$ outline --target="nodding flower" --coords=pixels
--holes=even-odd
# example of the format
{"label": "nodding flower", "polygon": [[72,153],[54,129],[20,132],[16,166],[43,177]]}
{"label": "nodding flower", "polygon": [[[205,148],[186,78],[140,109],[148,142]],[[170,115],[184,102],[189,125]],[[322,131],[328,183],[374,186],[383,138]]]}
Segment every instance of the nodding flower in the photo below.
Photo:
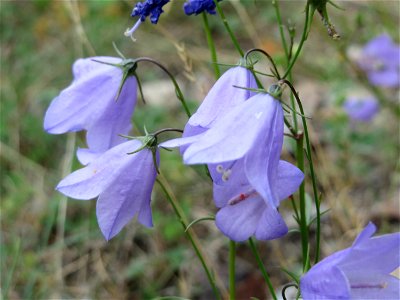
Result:
{"label": "nodding flower", "polygon": [[365,71],[370,82],[374,85],[383,87],[394,88],[399,87],[400,83],[400,45],[394,43],[390,36],[385,33],[374,38],[367,43],[362,50],[362,54],[358,62],[360,68]]}
{"label": "nodding flower", "polygon": [[90,151],[86,153],[80,153],[82,158],[81,162],[85,164],[89,161],[89,157],[105,151],[125,141],[120,135],[127,135],[131,129],[131,120],[137,100],[137,82],[134,76],[125,76],[128,71],[121,58],[99,56],[79,59],[73,64],[73,74],[74,78],[71,84],[60,93],[51,103],[45,114],[44,123],[44,129],[51,134],[59,134],[86,130],[87,143]]}
{"label": "nodding flower", "polygon": [[132,34],[137,30],[141,23],[145,21],[147,17],[150,17],[150,22],[156,25],[162,12],[164,11],[161,8],[171,0],[146,0],[142,2],[138,2],[132,10],[131,17],[135,17],[139,16],[138,20],[133,27],[127,29],[124,34],[125,36],[130,37],[135,41],[135,39]]}
{"label": "nodding flower", "polygon": [[361,233],[357,237],[355,241],[351,247],[337,252],[324,259],[312,267],[300,280],[300,290],[302,298],[306,300],[316,299],[399,299],[400,293],[400,279],[393,273],[399,270],[400,264],[400,233],[387,234],[382,236],[372,237],[376,230],[375,224],[369,223]]}
{"label": "nodding flower", "polygon": [[124,142],[110,149],[92,160],[87,166],[72,173],[62,180],[56,188],[60,192],[69,197],[82,200],[89,200],[98,197],[96,208],[98,224],[106,240],[110,239],[116,235],[137,215],[139,222],[147,227],[152,227],[152,215],[150,206],[152,189],[156,178],[156,164],[159,165],[159,155],[157,149],[154,155],[152,150],[143,146],[142,142],[136,139]]}

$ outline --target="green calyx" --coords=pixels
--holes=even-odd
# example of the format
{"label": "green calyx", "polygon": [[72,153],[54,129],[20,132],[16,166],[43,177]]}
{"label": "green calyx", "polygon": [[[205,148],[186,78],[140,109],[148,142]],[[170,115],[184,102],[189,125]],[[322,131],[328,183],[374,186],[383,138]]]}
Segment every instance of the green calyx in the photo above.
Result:
{"label": "green calyx", "polygon": [[141,147],[140,147],[134,151],[127,154],[134,154],[139,152],[143,150],[143,149],[147,149],[151,151],[153,160],[154,166],[159,175],[159,171],[157,161],[157,150],[158,146],[157,137],[155,134],[149,134],[146,129],[145,127],[144,130],[146,135],[137,137],[123,136],[123,137],[131,139],[135,139],[141,141],[142,143]]}
{"label": "green calyx", "polygon": [[282,87],[278,84],[274,84],[269,87],[267,92],[274,98],[279,100],[280,98],[281,100],[282,92]]}

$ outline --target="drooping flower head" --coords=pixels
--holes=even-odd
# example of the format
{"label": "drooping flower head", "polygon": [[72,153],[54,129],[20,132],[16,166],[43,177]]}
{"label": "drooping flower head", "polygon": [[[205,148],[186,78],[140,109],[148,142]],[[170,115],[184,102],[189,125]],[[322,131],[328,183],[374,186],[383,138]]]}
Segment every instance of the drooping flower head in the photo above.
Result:
{"label": "drooping flower head", "polygon": [[351,119],[355,121],[359,121],[368,122],[372,120],[379,111],[379,105],[376,99],[371,97],[363,99],[351,97],[344,102],[343,107],[346,112]]}
{"label": "drooping flower head", "polygon": [[135,31],[141,23],[145,21],[147,17],[150,17],[150,22],[156,25],[162,12],[164,12],[162,7],[166,4],[171,0],[146,0],[142,2],[138,2],[132,10],[131,17],[139,17],[139,19],[132,28],[127,30],[125,33],[126,36],[132,36]]}
{"label": "drooping flower head", "polygon": [[[183,8],[186,15],[190,15],[194,14],[197,15],[205,11],[206,12],[210,14],[216,14],[215,10],[216,6],[213,0],[188,0],[184,3]],[[219,1],[217,2],[221,1],[223,0],[217,0]]]}
{"label": "drooping flower head", "polygon": [[183,136],[186,137],[199,134],[212,127],[215,122],[229,112],[233,108],[256,94],[248,89],[256,89],[257,85],[253,75],[246,67],[238,66],[231,68],[222,75],[210,90],[198,109],[191,117],[188,121]]}
{"label": "drooping flower head", "polygon": [[310,269],[300,280],[300,291],[303,299],[307,300],[314,299],[399,299],[400,295],[400,279],[391,273],[400,267],[400,233],[394,233],[376,237],[372,237],[377,228],[370,222],[365,229],[360,233],[351,247],[335,253],[321,261]]}
{"label": "drooping flower head", "polygon": [[186,164],[218,164],[226,162],[233,162],[242,158],[245,159],[244,166],[247,178],[252,187],[260,194],[262,198],[270,202],[273,207],[277,207],[279,201],[268,183],[276,174],[283,142],[283,111],[280,102],[268,94],[261,93],[256,95],[232,108],[228,113],[217,119],[210,129],[196,136],[185,137],[168,141],[160,145],[164,147],[176,147],[187,146],[183,155],[183,159]]}
{"label": "drooping flower head", "polygon": [[137,86],[136,79],[132,76],[127,76],[125,83],[123,80],[125,70],[121,67],[115,66],[123,63],[121,59],[112,57],[94,57],[92,58],[80,59],[75,62],[73,66],[74,81],[53,100],[45,114],[44,123],[44,128],[48,133],[55,134],[59,134],[83,130],[87,130],[87,143],[91,151],[101,153],[124,141],[118,134],[128,134],[131,128],[131,118],[135,107],[137,96]]}
{"label": "drooping flower head", "polygon": [[[259,193],[251,186],[246,176],[245,167],[245,159],[240,159],[231,166],[231,162],[217,165],[217,170],[222,180],[219,180],[218,175],[212,173],[214,182],[213,187],[214,200],[217,207],[221,208],[216,216],[216,225],[221,231],[232,240],[237,241],[244,241],[254,235],[257,240],[269,240],[278,238],[286,234],[288,229],[283,219],[275,207],[261,197]],[[296,167],[284,161],[279,161],[278,169],[274,172],[278,175],[269,179],[269,184],[277,196],[278,201],[282,201],[295,192],[302,181],[304,176],[302,172]],[[226,170],[230,170],[228,175]]]}
{"label": "drooping flower head", "polygon": [[[145,148],[135,153],[142,146],[142,142],[138,140],[130,140],[114,147],[94,159],[85,167],[72,173],[61,181],[56,188],[60,192],[69,197],[77,199],[86,200],[92,199],[98,197],[96,211],[99,226],[106,240],[110,239],[120,232],[123,227],[137,214],[140,223],[148,227],[152,227],[152,216],[150,204],[151,198],[151,193],[156,177],[156,173],[155,160],[158,164],[158,151],[154,154],[151,149]],[[156,159],[152,156],[156,154]]]}
{"label": "drooping flower head", "polygon": [[373,85],[385,87],[396,87],[400,86],[400,45],[394,43],[389,35],[385,34],[382,34],[369,41],[363,49],[362,55],[359,61],[359,65],[367,74],[369,80]]}

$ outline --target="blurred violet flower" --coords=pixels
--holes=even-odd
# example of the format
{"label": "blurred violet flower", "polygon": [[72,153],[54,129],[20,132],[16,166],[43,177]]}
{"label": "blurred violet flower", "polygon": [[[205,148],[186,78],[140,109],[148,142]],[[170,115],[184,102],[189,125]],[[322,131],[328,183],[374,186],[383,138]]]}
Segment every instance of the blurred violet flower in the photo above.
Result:
{"label": "blurred violet flower", "polygon": [[386,34],[383,34],[376,37],[366,44],[363,49],[361,58],[358,65],[366,72],[369,80],[373,85],[385,87],[398,87],[400,84],[400,46],[392,41],[391,37]]}
{"label": "blurred violet flower", "polygon": [[399,278],[390,274],[400,267],[399,255],[400,251],[400,233],[394,233],[376,237],[372,237],[376,230],[375,224],[369,223],[364,230],[360,233],[351,247],[335,253],[321,261],[310,269],[300,280],[300,291],[303,299],[307,300],[312,299],[400,299],[400,282]]}
{"label": "blurred violet flower", "polygon": [[[276,194],[269,184],[276,174],[283,142],[283,111],[280,102],[268,94],[258,94],[232,108],[229,112],[215,121],[210,129],[198,135],[180,138],[164,142],[159,146],[166,147],[187,147],[183,155],[183,159],[186,164],[217,164],[217,171],[221,171],[218,164],[226,162],[231,162],[232,167],[223,170],[224,174],[223,179],[228,180],[231,175],[235,176],[232,170],[236,160],[244,158],[244,169],[247,179],[252,187],[267,201],[275,208],[280,204]],[[209,166],[210,172],[215,173],[213,167]]]}
{"label": "blurred violet flower", "polygon": [[188,121],[183,134],[183,138],[201,133],[212,127],[216,120],[229,112],[232,108],[245,101],[256,93],[249,90],[243,89],[244,88],[257,89],[257,85],[253,75],[246,67],[238,66],[229,69],[221,76],[210,90],[198,109],[191,117]]}
{"label": "blurred violet flower", "polygon": [[[138,140],[131,140],[120,144],[110,149],[95,159],[87,166],[74,172],[62,180],[58,185],[56,189],[65,195],[72,198],[84,200],[92,199],[98,197],[96,211],[99,226],[106,240],[109,240],[121,231],[121,230],[137,213],[139,222],[148,227],[152,227],[152,216],[150,204],[152,190],[156,176],[156,169],[154,163],[154,158],[152,150],[145,148],[135,153],[131,153],[142,147],[142,143]],[[156,155],[157,165],[159,160],[157,151]]]}
{"label": "blurred violet flower", "polygon": [[[221,208],[216,216],[216,226],[227,236],[232,240],[237,241],[244,241],[254,235],[257,240],[269,240],[278,238],[286,234],[288,229],[283,219],[277,210],[269,201],[265,201],[255,189],[250,184],[246,176],[244,163],[245,159],[240,159],[232,166],[228,163],[222,164],[217,166],[217,174],[212,174],[214,181],[213,190],[215,203],[217,207]],[[304,176],[302,172],[290,163],[280,160],[276,170],[268,179],[268,185],[273,190],[272,194],[276,196],[279,202],[285,199],[294,193],[303,180]],[[226,176],[226,170],[231,170],[231,175],[228,181],[224,178],[218,180],[218,172],[221,177]]]}
{"label": "blurred violet flower", "polygon": [[375,98],[370,98],[362,99],[351,97],[344,102],[343,107],[346,112],[351,119],[355,121],[360,121],[367,122],[371,121],[374,117],[379,111],[379,104]]}
{"label": "blurred violet flower", "polygon": [[[92,58],[80,59],[75,62],[73,66],[74,81],[53,100],[45,114],[44,123],[44,128],[48,133],[55,134],[59,134],[83,130],[87,130],[87,143],[90,150],[82,150],[92,154],[101,153],[124,141],[118,134],[128,134],[131,128],[131,118],[136,104],[137,94],[137,86],[136,79],[132,76],[128,76],[124,83],[124,73],[123,66],[114,66],[108,64],[122,64],[122,59],[111,57],[94,57]],[[96,61],[105,62],[100,63]]]}
{"label": "blurred violet flower", "polygon": [[131,17],[139,17],[139,19],[132,28],[128,28],[124,34],[129,37],[129,36],[133,39],[133,34],[137,29],[140,25],[140,24],[146,20],[146,18],[150,16],[150,22],[156,25],[162,12],[164,12],[161,8],[171,0],[146,0],[142,2],[138,2],[132,10]]}
{"label": "blurred violet flower", "polygon": [[[183,8],[186,15],[191,15],[193,14],[197,15],[205,11],[206,12],[210,14],[216,14],[215,10],[216,6],[213,0],[187,0],[184,4]],[[221,1],[223,0],[217,0],[219,1],[217,2]]]}

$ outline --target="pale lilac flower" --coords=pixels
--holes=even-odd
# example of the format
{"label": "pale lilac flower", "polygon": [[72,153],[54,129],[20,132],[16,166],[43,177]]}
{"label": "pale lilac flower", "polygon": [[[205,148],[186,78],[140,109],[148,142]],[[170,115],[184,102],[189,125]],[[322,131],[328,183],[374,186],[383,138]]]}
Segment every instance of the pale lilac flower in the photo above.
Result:
{"label": "pale lilac flower", "polygon": [[394,43],[389,35],[383,34],[376,37],[366,44],[366,45],[363,49],[362,56],[359,62],[360,67],[367,73],[368,78],[371,83],[377,86],[388,87],[398,87],[400,84],[400,46]]}
{"label": "pale lilac flower", "polygon": [[175,147],[188,146],[183,155],[184,163],[189,164],[217,164],[234,161],[244,158],[244,168],[247,178],[251,185],[266,201],[270,201],[272,206],[277,207],[279,201],[268,183],[276,174],[283,142],[283,111],[280,102],[268,94],[258,94],[237,105],[222,117],[217,119],[210,129],[196,136],[185,137],[168,141],[160,145],[164,147]]}
{"label": "pale lilac flower", "polygon": [[[213,0],[187,0],[184,4],[183,8],[186,15],[190,15],[194,14],[197,15],[203,12],[206,12],[210,14],[216,14],[215,10],[216,6]],[[223,0],[217,0],[219,1],[217,2],[221,1]]]}
{"label": "pale lilac flower", "polygon": [[[211,128],[218,118],[220,118],[228,113],[234,107],[255,95],[255,93],[247,89],[256,89],[257,85],[253,74],[246,68],[241,66],[237,66],[229,69],[221,76],[210,90],[197,110],[188,121],[184,129],[183,137],[188,137],[200,134]],[[182,154],[187,147],[181,147]]]}
{"label": "pale lilac flower", "polygon": [[350,97],[344,102],[343,107],[346,112],[351,119],[355,121],[359,121],[368,122],[372,120],[379,111],[379,105],[376,99],[371,97],[363,99],[359,98]]}
{"label": "pale lilac flower", "polygon": [[131,128],[131,118],[135,107],[137,96],[137,84],[134,76],[128,76],[119,93],[119,90],[122,83],[124,70],[119,67],[97,62],[98,61],[113,64],[122,64],[122,59],[111,57],[91,57],[93,58],[80,59],[75,62],[73,66],[74,81],[53,100],[45,114],[44,124],[44,128],[48,133],[55,134],[59,134],[83,130],[87,130],[87,143],[91,152],[97,153],[101,153],[118,144],[124,141],[118,134],[128,134]]}
{"label": "pale lilac flower", "polygon": [[[266,201],[260,195],[250,184],[244,171],[245,167],[245,160],[241,159],[233,163],[226,163],[216,166],[217,172],[212,172],[214,183],[213,188],[214,200],[217,207],[221,208],[216,216],[216,225],[221,231],[232,240],[237,241],[244,241],[254,235],[257,240],[269,240],[278,238],[286,234],[288,229],[277,208],[269,203],[276,201]],[[303,180],[304,176],[302,172],[296,167],[289,163],[284,161],[279,161],[277,168],[270,178],[268,184],[279,202],[285,199],[294,193]],[[225,178],[227,170],[230,170],[229,178]]]}
{"label": "pale lilac flower", "polygon": [[[145,148],[136,153],[130,154],[141,147],[143,143],[138,140],[131,140],[120,144],[112,148],[96,158],[85,167],[72,173],[61,181],[58,185],[56,189],[65,195],[72,198],[84,200],[92,199],[98,197],[97,204],[97,217],[100,228],[106,240],[110,239],[120,232],[123,227],[137,214],[140,223],[148,227],[152,227],[152,216],[150,204],[151,198],[151,193],[156,177],[156,169],[154,163],[153,154],[150,149]],[[157,165],[158,163],[158,151],[157,153]]]}
{"label": "pale lilac flower", "polygon": [[316,299],[400,299],[400,279],[390,273],[400,267],[399,252],[400,254],[400,233],[389,234],[376,237],[372,237],[377,228],[370,222],[367,227],[360,233],[351,247],[335,253],[321,261],[310,269],[300,280],[300,289],[303,300]]}

